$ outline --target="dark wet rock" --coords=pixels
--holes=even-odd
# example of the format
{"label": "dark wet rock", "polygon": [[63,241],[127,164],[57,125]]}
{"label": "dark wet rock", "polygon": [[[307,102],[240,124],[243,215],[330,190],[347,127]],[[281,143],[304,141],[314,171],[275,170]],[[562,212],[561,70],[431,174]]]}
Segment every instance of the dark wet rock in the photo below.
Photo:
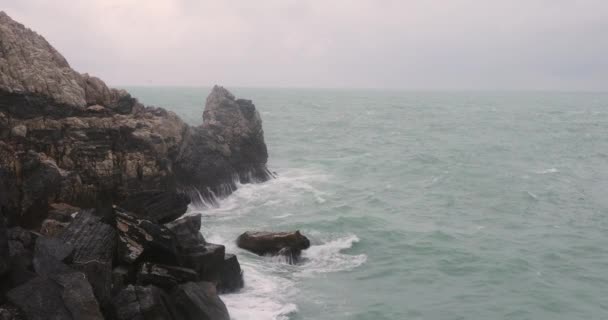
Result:
{"label": "dark wet rock", "polygon": [[186,250],[191,248],[195,248],[201,245],[207,244],[203,236],[200,232],[201,226],[201,215],[199,214],[187,216],[165,225],[174,233],[179,247]]}
{"label": "dark wet rock", "polygon": [[37,153],[31,150],[22,157],[21,161],[23,165],[22,173],[23,177],[22,189],[22,201],[21,199],[22,211],[19,220],[20,225],[30,228],[38,228],[44,219],[48,210],[48,200],[56,197],[60,188],[62,173],[55,161],[49,158],[44,153]]}
{"label": "dark wet rock", "polygon": [[170,222],[178,218],[184,214],[190,201],[189,197],[184,194],[175,192],[153,191],[144,191],[129,196],[126,200],[119,204],[120,207],[134,214],[136,217],[149,220],[158,223],[165,223]]}
{"label": "dark wet rock", "polygon": [[17,241],[23,245],[24,248],[33,249],[35,238],[34,234],[27,230],[20,227],[12,227],[7,230],[7,236],[9,240]]}
{"label": "dark wet rock", "polygon": [[198,274],[193,269],[150,263],[143,263],[140,267],[137,274],[137,280],[138,284],[145,285],[151,284],[163,288],[169,289],[179,284],[187,282],[198,281]]}
{"label": "dark wet rock", "polygon": [[116,246],[117,238],[115,229],[102,221],[103,217],[96,215],[94,210],[82,210],[61,236],[61,240],[67,244],[72,245],[75,249],[71,266],[85,273],[92,286],[98,300],[103,304],[109,300],[110,294],[112,277],[111,273],[112,269],[112,261]]}
{"label": "dark wet rock", "polygon": [[49,278],[38,277],[8,292],[7,296],[9,301],[21,309],[28,319],[34,320],[57,319],[72,319],[71,314],[65,305],[61,295],[63,290],[60,285]]}
{"label": "dark wet rock", "polygon": [[128,266],[121,265],[117,267],[112,270],[112,296],[116,295],[119,291],[126,287],[130,283],[135,283],[132,269]]}
{"label": "dark wet rock", "polygon": [[116,226],[119,235],[118,250],[119,259],[124,263],[131,264],[137,261],[149,261],[173,265],[177,264],[178,260],[177,245],[173,233],[167,228],[144,219],[139,219],[120,209],[116,209]]}
{"label": "dark wet rock", "polygon": [[172,294],[176,307],[178,318],[186,320],[229,320],[230,318],[228,311],[224,303],[217,294],[216,288],[214,284],[209,282],[190,282],[178,286]]}
{"label": "dark wet rock", "polygon": [[174,316],[176,313],[169,297],[159,288],[152,286],[137,286],[129,285],[113,298],[113,303],[115,310],[116,318],[120,320],[153,320],[176,319],[182,319]]}
{"label": "dark wet rock", "polygon": [[237,245],[241,248],[245,249],[260,255],[275,255],[279,254],[284,255],[288,258],[288,261],[295,262],[299,258],[301,251],[310,247],[310,241],[298,231],[292,232],[253,232],[249,231],[240,235],[237,240]]}
{"label": "dark wet rock", "polygon": [[9,301],[21,309],[28,319],[103,319],[96,300],[95,300],[92,290],[83,273],[73,271],[69,273],[55,274],[50,277],[37,277],[20,286],[9,291],[7,295]]}
{"label": "dark wet rock", "polygon": [[1,306],[0,307],[0,320],[24,320],[26,319],[23,314],[16,306],[9,304],[5,304]]}
{"label": "dark wet rock", "polygon": [[260,255],[278,253],[281,249],[286,248],[303,250],[309,248],[310,244],[309,240],[298,231],[292,232],[257,232],[247,231],[239,236],[237,240],[237,245],[241,248],[248,250]]}
{"label": "dark wet rock", "polygon": [[203,115],[203,125],[192,129],[185,138],[186,144],[197,147],[183,149],[177,160],[176,167],[177,178],[184,184],[194,186],[204,193],[206,187],[213,187],[215,195],[223,196],[235,188],[234,177],[243,183],[262,181],[268,180],[272,176],[266,168],[268,154],[263,135],[262,122],[258,112],[253,104],[248,100],[237,99],[225,88],[215,85],[207,99]]}
{"label": "dark wet rock", "polygon": [[10,258],[9,240],[7,234],[6,224],[3,215],[0,214],[0,276],[6,274],[9,270],[10,265],[9,256]]}
{"label": "dark wet rock", "polygon": [[219,281],[218,288],[219,292],[223,293],[227,293],[234,292],[240,289],[244,286],[243,273],[241,269],[236,255],[232,254],[226,254],[224,258],[224,262],[219,270]]}
{"label": "dark wet rock", "polygon": [[33,262],[34,269],[38,275],[49,277],[62,273],[71,273],[72,269],[67,266],[64,262],[71,262],[74,252],[74,247],[70,244],[65,243],[59,239],[55,238],[39,237],[36,242],[34,253]]}
{"label": "dark wet rock", "polygon": [[206,244],[185,250],[180,253],[180,257],[184,266],[196,270],[202,280],[211,281],[217,284],[219,281],[219,273],[224,261],[225,251],[225,247],[222,245],[207,243]]}

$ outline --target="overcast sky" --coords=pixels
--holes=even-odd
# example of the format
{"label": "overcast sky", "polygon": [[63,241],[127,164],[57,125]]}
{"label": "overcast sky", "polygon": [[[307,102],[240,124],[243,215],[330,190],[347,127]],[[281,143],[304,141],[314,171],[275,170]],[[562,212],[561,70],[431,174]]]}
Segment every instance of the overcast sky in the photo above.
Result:
{"label": "overcast sky", "polygon": [[96,75],[113,85],[179,85],[208,86],[216,83],[229,86],[346,87],[425,89],[509,89],[608,90],[608,0],[280,0],[0,0],[0,8],[17,20],[41,34],[64,55],[76,70]]}

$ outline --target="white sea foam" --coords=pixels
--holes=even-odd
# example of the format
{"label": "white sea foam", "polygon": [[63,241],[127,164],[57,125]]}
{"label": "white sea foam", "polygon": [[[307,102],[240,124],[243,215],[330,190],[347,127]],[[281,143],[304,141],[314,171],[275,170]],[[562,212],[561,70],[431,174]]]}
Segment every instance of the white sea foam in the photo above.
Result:
{"label": "white sea foam", "polygon": [[535,172],[538,174],[543,174],[558,173],[559,171],[558,169],[554,168],[550,168],[548,169],[542,170]]}
{"label": "white sea foam", "polygon": [[357,236],[353,234],[328,241],[318,245],[313,245],[302,253],[303,262],[300,267],[296,275],[307,277],[320,273],[344,271],[352,270],[366,262],[367,258],[366,254],[353,255],[344,253],[341,251],[352,248],[353,244],[361,241]]}
{"label": "white sea foam", "polygon": [[245,287],[237,293],[222,295],[222,299],[226,304],[231,316],[232,320],[256,320],[261,319],[286,320],[290,314],[297,312],[297,306],[287,300],[294,298],[295,291],[293,282],[280,276],[274,276],[270,270],[265,270],[259,266],[247,265],[242,265],[245,277]]}
{"label": "white sea foam", "polygon": [[294,213],[274,210],[278,207],[291,207],[303,201],[315,202],[320,204],[325,202],[328,195],[315,187],[330,177],[317,172],[302,170],[290,170],[265,183],[239,185],[233,194],[223,199],[215,199],[217,203],[215,206],[202,203],[191,205],[189,213],[203,213],[202,233],[209,242],[225,244],[227,252],[237,253],[244,273],[245,287],[237,293],[221,295],[231,314],[232,319],[239,320],[269,319],[276,320],[288,319],[290,314],[297,312],[297,307],[294,302],[297,291],[297,284],[301,278],[312,277],[319,273],[334,272],[350,270],[364,263],[368,257],[364,254],[358,255],[345,254],[343,251],[352,247],[360,239],[355,235],[328,235],[312,230],[306,232],[313,242],[312,246],[303,252],[302,264],[289,265],[286,260],[279,257],[260,257],[238,248],[234,240],[242,230],[239,219],[251,219],[250,213],[264,212],[262,219],[271,219],[260,223],[272,224],[275,219],[285,219]]}

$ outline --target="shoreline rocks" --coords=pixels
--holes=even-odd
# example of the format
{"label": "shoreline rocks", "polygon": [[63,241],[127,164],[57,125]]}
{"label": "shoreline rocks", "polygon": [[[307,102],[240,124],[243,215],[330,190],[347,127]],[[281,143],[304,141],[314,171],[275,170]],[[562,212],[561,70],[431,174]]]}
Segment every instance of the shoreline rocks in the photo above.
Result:
{"label": "shoreline rocks", "polygon": [[280,232],[248,231],[240,235],[237,239],[237,246],[241,248],[252,252],[259,255],[277,255],[284,256],[290,264],[294,264],[298,262],[301,255],[301,251],[310,248],[310,243],[309,239],[301,234],[299,230],[292,232]]}
{"label": "shoreline rocks", "polygon": [[268,157],[260,115],[251,100],[237,99],[225,88],[215,85],[206,101],[201,126],[188,126],[174,113],[161,108],[145,107],[125,91],[108,87],[101,79],[73,70],[65,58],[42,37],[0,11],[0,281],[0,316],[18,319],[133,319],[152,318],[175,319],[229,319],[228,310],[217,294],[237,291],[244,286],[243,274],[236,256],[226,253],[223,245],[208,243],[200,233],[201,215],[182,217],[191,201],[226,196],[236,189],[236,183],[262,182],[273,177],[266,167]]}

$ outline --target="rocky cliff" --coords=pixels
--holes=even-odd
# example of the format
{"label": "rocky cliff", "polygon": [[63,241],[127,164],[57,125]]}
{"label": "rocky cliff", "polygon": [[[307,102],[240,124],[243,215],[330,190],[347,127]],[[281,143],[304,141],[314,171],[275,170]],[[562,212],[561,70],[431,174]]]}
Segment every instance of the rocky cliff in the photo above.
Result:
{"label": "rocky cliff", "polygon": [[214,87],[205,104],[202,125],[195,127],[187,125],[175,114],[160,108],[145,107],[125,91],[109,88],[101,79],[74,71],[64,57],[42,37],[0,11],[0,319],[229,319],[228,311],[217,293],[237,291],[245,285],[237,256],[226,253],[223,245],[208,243],[200,233],[201,215],[180,218],[186,211],[192,194],[212,198],[232,192],[237,183],[263,181],[272,177],[266,167],[267,155],[260,115],[251,101],[236,98],[223,87]]}
{"label": "rocky cliff", "polygon": [[141,197],[142,192],[200,191],[205,196],[233,191],[235,182],[263,181],[271,176],[266,168],[267,154],[260,115],[251,101],[236,98],[224,88],[216,86],[208,97],[203,114],[203,125],[196,127],[189,126],[173,113],[160,108],[145,107],[125,91],[110,88],[99,78],[79,73],[72,69],[64,57],[41,36],[12,20],[5,12],[0,12],[0,209],[10,225],[18,224],[28,228],[38,228],[55,204],[67,204],[78,207],[92,207],[128,201],[130,197]]}

